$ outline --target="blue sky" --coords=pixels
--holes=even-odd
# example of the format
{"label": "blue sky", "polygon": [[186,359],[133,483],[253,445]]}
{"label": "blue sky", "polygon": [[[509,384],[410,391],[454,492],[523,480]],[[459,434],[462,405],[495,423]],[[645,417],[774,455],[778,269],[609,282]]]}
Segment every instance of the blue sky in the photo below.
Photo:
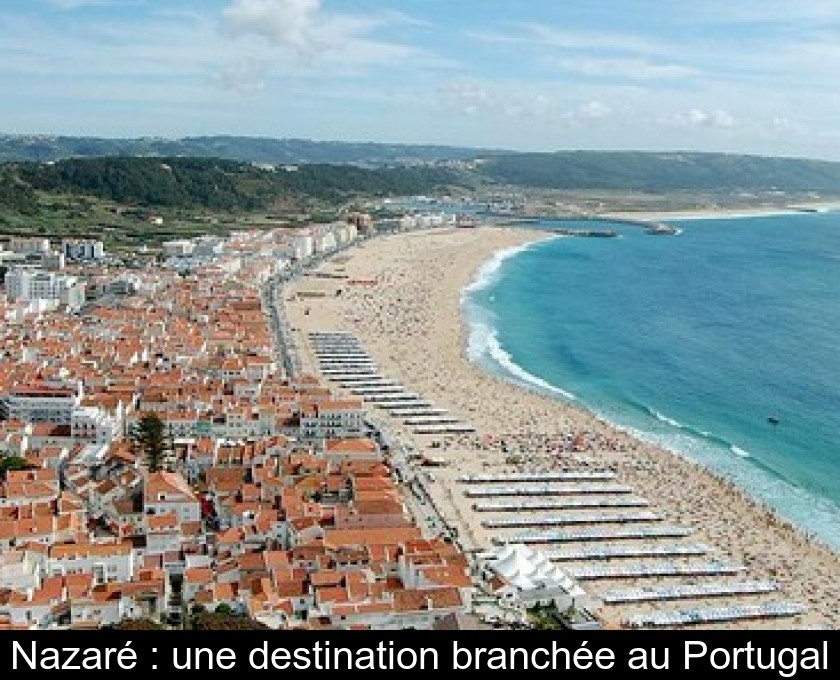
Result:
{"label": "blue sky", "polygon": [[693,149],[840,159],[840,0],[351,0],[4,0],[0,5],[0,133],[176,137],[206,134],[232,134],[338,140],[432,143],[531,150],[582,149]]}

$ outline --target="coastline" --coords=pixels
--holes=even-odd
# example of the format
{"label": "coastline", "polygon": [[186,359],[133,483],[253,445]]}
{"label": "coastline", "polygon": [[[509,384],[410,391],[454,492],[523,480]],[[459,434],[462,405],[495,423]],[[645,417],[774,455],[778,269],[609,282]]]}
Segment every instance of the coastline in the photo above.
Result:
{"label": "coastline", "polygon": [[775,206],[732,208],[706,208],[691,210],[667,211],[619,211],[603,213],[598,216],[604,219],[633,219],[649,221],[687,221],[778,216],[819,212],[832,212],[840,210],[840,203],[836,202],[812,202],[786,206]]}
{"label": "coastline", "polygon": [[[543,233],[520,229],[481,228],[473,230],[444,230],[388,236],[366,243],[343,257],[339,269],[354,277],[376,278],[378,285],[361,290],[344,289],[341,296],[328,296],[308,315],[299,302],[287,303],[292,326],[299,329],[298,345],[304,347],[307,330],[347,330],[357,334],[383,373],[474,424],[479,434],[446,438],[415,435],[399,422],[383,422],[389,431],[421,452],[446,460],[447,466],[436,470],[430,493],[451,523],[459,527],[461,536],[479,547],[489,547],[492,536],[459,492],[456,477],[466,473],[578,467],[615,470],[620,482],[632,485],[667,521],[695,528],[695,538],[716,547],[719,557],[739,561],[747,567],[749,578],[770,578],[779,583],[785,596],[808,606],[808,613],[798,618],[797,625],[838,626],[840,618],[834,607],[840,591],[832,576],[840,570],[840,556],[785,523],[737,488],[682,456],[620,430],[579,405],[540,394],[488,373],[471,361],[469,354],[469,323],[462,310],[464,291],[476,282],[476,273],[508,252],[551,237]],[[585,433],[586,445],[571,453],[552,449],[553,443],[572,432]],[[337,285],[333,282],[305,279],[294,284],[290,292]],[[769,622],[769,626],[786,627],[791,621]],[[327,263],[326,268],[337,269],[339,263]],[[621,618],[621,608],[610,616]]]}

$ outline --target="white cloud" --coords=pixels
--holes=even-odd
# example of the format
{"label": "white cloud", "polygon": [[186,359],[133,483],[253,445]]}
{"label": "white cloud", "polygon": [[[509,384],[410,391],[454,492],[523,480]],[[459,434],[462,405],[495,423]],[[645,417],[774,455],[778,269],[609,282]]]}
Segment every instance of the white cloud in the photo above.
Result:
{"label": "white cloud", "polygon": [[589,101],[571,112],[573,118],[577,120],[595,120],[604,118],[611,115],[612,111],[610,107],[599,101]]}
{"label": "white cloud", "polygon": [[425,27],[426,24],[400,12],[386,10],[370,15],[352,15],[329,11],[323,7],[320,0],[232,0],[222,13],[222,30],[229,35],[238,38],[260,37],[267,41],[267,46],[287,54],[287,64],[297,64],[303,72],[316,66],[325,66],[330,69],[329,75],[354,75],[367,66],[389,67],[409,65],[414,69],[447,69],[456,64],[452,61],[438,57],[419,47],[378,38],[375,34],[384,29]]}
{"label": "white cloud", "polygon": [[439,87],[438,95],[441,102],[447,109],[466,116],[493,119],[508,119],[534,121],[549,123],[561,122],[574,125],[589,124],[612,115],[612,108],[598,100],[591,100],[578,104],[568,104],[561,93],[536,90],[532,88],[520,89],[509,87],[501,87],[475,82],[456,82]]}
{"label": "white cloud", "polygon": [[720,109],[716,109],[709,111],[694,108],[687,112],[664,115],[659,118],[660,123],[673,127],[686,129],[709,128],[731,128],[735,126],[736,122],[733,116],[725,110]]}
{"label": "white cloud", "polygon": [[555,58],[551,57],[546,61],[554,67],[564,71],[594,77],[605,77],[635,80],[669,80],[689,78],[698,74],[697,70],[689,67],[670,63],[654,63],[644,59],[632,58],[623,59],[615,58]]}
{"label": "white cloud", "polygon": [[320,11],[320,0],[235,0],[232,4],[224,9],[223,14],[227,29],[235,36],[254,34],[267,38],[272,44],[303,52],[308,52],[316,47],[319,40],[317,15]]}
{"label": "white cloud", "polygon": [[520,23],[503,32],[488,30],[468,31],[467,36],[477,41],[491,43],[505,43],[555,48],[566,51],[597,51],[607,53],[656,54],[669,53],[672,47],[656,39],[645,36],[626,32],[604,30],[563,30],[545,24],[533,23]]}
{"label": "white cloud", "polygon": [[795,122],[784,116],[777,116],[770,122],[770,128],[781,133],[795,132],[800,133],[807,131],[807,127]]}
{"label": "white cloud", "polygon": [[[686,12],[692,11],[685,0],[662,4],[660,16],[649,21],[639,21],[637,31],[610,29],[608,21],[602,31],[586,27],[570,29],[541,23],[510,23],[505,30],[481,28],[467,30],[464,34],[472,40],[508,49],[512,60],[535,57],[540,65],[603,81],[621,79],[643,83],[678,84],[683,80],[692,85],[738,83],[743,92],[764,83],[789,90],[820,86],[833,87],[840,73],[840,0],[810,3],[787,3],[771,1],[766,17],[760,17],[762,4],[756,0],[734,3],[720,3],[720,11],[711,9],[715,3],[706,3],[696,10],[716,28],[708,33],[701,30],[686,32]],[[737,19],[742,13],[756,24],[754,29],[745,31]],[[661,30],[650,30],[661,23]]]}
{"label": "white cloud", "polygon": [[265,90],[270,70],[270,66],[267,62],[259,60],[245,59],[223,67],[221,71],[212,77],[213,82],[221,89],[235,92],[245,95],[253,95]]}
{"label": "white cloud", "polygon": [[749,127],[750,133],[754,134],[757,138],[771,140],[775,143],[786,142],[803,142],[816,143],[828,141],[832,143],[837,140],[832,140],[833,135],[828,135],[824,132],[818,132],[809,126],[783,115],[778,115],[767,121],[754,121]]}
{"label": "white cloud", "polygon": [[483,86],[473,83],[450,83],[439,88],[438,93],[444,105],[460,113],[472,116],[482,113],[487,113],[496,109],[499,103],[496,95]]}
{"label": "white cloud", "polygon": [[[135,125],[169,126],[188,132],[191,127],[308,133],[318,130],[351,131],[356,137],[466,140],[486,146],[575,147],[714,148],[840,156],[836,122],[840,107],[830,95],[840,75],[840,0],[737,0],[670,0],[647,14],[641,0],[597,0],[536,12],[491,3],[471,16],[447,8],[460,4],[436,0],[439,12],[416,0],[354,3],[347,0],[175,0],[18,0],[4,3],[0,25],[0,80],[10,93],[3,115],[23,129],[33,120],[53,121],[43,128],[67,129],[76,115],[87,126],[95,119],[107,129]],[[259,107],[241,100],[240,94],[259,95]],[[420,19],[388,9],[388,5],[420,15]],[[115,110],[130,110],[131,116],[105,116]],[[118,10],[128,5],[142,9],[126,13]],[[110,7],[112,11],[92,12],[93,6]]]}

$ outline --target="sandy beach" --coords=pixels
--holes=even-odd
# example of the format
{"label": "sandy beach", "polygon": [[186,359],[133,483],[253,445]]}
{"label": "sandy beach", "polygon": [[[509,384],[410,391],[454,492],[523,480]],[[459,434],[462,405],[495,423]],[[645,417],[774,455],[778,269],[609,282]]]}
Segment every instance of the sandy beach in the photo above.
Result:
{"label": "sandy beach", "polygon": [[[380,237],[356,246],[320,267],[337,278],[307,275],[294,282],[285,292],[287,313],[306,369],[316,375],[318,370],[306,336],[310,331],[348,331],[356,334],[376,363],[380,372],[476,427],[476,434],[436,436],[414,434],[409,426],[379,410],[370,408],[375,421],[417,451],[446,462],[435,469],[427,488],[449,524],[457,528],[465,549],[488,550],[497,531],[485,528],[457,478],[464,474],[562,469],[615,471],[617,483],[633,486],[633,496],[645,498],[664,524],[688,527],[694,531],[686,541],[710,546],[705,559],[744,566],[739,579],[770,579],[781,587],[769,600],[802,603],[808,611],[796,617],[727,624],[736,627],[839,627],[840,617],[836,604],[840,599],[840,556],[813,542],[724,481],[678,455],[632,437],[599,419],[573,402],[566,402],[520,387],[485,372],[469,360],[466,350],[468,329],[461,313],[461,291],[473,280],[481,265],[500,251],[548,238],[547,234],[523,229],[482,227],[475,229],[440,229]],[[664,608],[755,603],[758,599],[750,597],[607,606],[598,611],[607,626],[618,627],[629,614]],[[595,595],[607,588],[642,585],[637,579],[584,582]],[[644,585],[677,583],[673,578],[644,579]],[[679,563],[690,564],[693,558],[679,558]]]}
{"label": "sandy beach", "polygon": [[651,221],[686,220],[697,220],[727,218],[755,217],[818,212],[832,212],[840,210],[840,202],[819,202],[815,201],[787,206],[773,206],[717,208],[671,211],[628,211],[608,212],[601,215],[604,219],[631,219]]}

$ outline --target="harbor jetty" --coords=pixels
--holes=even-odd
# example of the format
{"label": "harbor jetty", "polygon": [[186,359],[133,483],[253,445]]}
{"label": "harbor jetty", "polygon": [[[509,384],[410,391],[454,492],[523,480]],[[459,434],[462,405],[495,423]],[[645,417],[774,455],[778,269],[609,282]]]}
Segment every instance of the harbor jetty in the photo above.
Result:
{"label": "harbor jetty", "polygon": [[588,237],[615,237],[618,235],[616,231],[612,230],[598,230],[576,229],[563,228],[561,229],[548,229],[551,233],[569,236]]}
{"label": "harbor jetty", "polygon": [[652,220],[626,218],[612,217],[604,217],[596,215],[580,217],[580,219],[605,221],[615,223],[642,227],[648,234],[655,235],[678,235],[680,230],[664,223]]}
{"label": "harbor jetty", "polygon": [[[555,218],[531,215],[513,218],[509,217],[496,220],[488,220],[483,223],[488,226],[507,227],[511,226],[536,225],[547,220],[598,221],[604,223],[635,226],[643,228],[647,234],[656,235],[678,235],[682,232],[677,228],[658,221],[594,215],[595,214],[581,214]],[[555,234],[583,237],[614,237],[618,235],[616,231],[611,229],[556,228],[541,226],[540,230]]]}
{"label": "harbor jetty", "polygon": [[540,220],[532,218],[520,218],[515,220],[505,220],[504,222],[487,224],[487,226],[504,227],[530,225],[534,230],[557,235],[580,237],[609,238],[619,236],[615,230],[605,229],[560,228],[539,225]]}

